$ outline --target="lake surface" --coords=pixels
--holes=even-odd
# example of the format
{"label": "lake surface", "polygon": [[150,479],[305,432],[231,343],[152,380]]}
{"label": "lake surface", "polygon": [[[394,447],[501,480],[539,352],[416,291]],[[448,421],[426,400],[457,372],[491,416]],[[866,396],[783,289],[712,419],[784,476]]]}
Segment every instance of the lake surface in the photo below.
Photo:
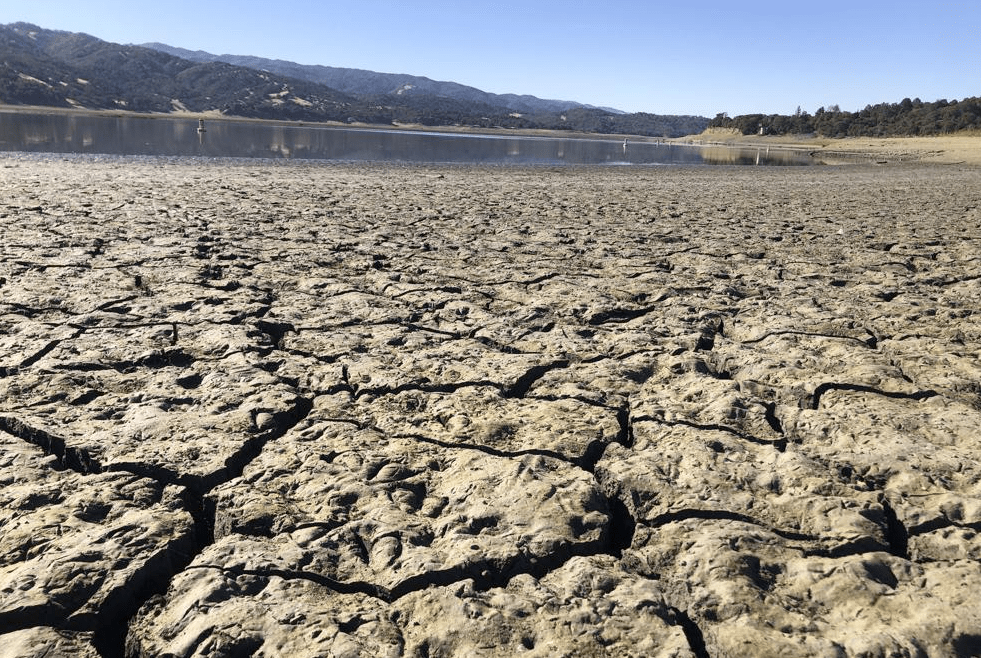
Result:
{"label": "lake surface", "polygon": [[196,119],[162,117],[110,116],[64,113],[37,114],[18,111],[0,113],[0,151],[213,157],[288,158],[362,162],[369,161],[428,163],[589,165],[686,165],[697,164],[796,165],[814,164],[806,153],[789,150],[684,145],[614,139],[588,139],[471,134],[430,131],[350,128],[312,124],[282,124],[218,119],[205,121],[203,133]]}

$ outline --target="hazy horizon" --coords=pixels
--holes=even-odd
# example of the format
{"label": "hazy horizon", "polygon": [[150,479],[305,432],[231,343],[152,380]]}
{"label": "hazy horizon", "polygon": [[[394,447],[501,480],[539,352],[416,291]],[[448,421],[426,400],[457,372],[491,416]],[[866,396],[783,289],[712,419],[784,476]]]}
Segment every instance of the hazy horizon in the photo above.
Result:
{"label": "hazy horizon", "polygon": [[525,94],[637,112],[685,115],[793,114],[798,107],[808,112],[833,105],[852,112],[880,102],[898,102],[907,97],[928,101],[981,96],[981,41],[977,37],[981,6],[967,1],[930,3],[929,7],[909,0],[858,3],[835,0],[807,7],[771,1],[742,3],[739,7],[713,0],[697,6],[643,2],[576,3],[550,0],[531,4],[506,1],[485,5],[367,1],[357,3],[281,2],[273,6],[257,0],[205,3],[176,0],[158,5],[91,0],[83,13],[69,0],[48,0],[28,6],[0,7],[0,23],[29,22],[44,28],[86,33],[106,41],[130,44],[154,42],[217,54],[248,55],[311,64],[421,76],[475,87],[487,92]]}

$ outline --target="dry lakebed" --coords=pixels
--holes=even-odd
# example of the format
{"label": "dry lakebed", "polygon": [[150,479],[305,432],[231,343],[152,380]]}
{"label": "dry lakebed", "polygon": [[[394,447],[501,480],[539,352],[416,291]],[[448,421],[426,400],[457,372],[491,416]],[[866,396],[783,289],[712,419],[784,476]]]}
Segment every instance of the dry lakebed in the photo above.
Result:
{"label": "dry lakebed", "polygon": [[803,167],[475,167],[5,154],[0,166],[0,656],[691,656],[960,656],[981,654],[981,167],[923,162]]}

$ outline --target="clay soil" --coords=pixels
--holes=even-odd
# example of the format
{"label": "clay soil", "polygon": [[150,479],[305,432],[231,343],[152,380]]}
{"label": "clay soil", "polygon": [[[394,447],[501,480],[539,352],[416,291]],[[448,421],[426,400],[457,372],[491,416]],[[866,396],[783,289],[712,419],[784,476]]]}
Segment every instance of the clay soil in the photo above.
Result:
{"label": "clay soil", "polygon": [[859,164],[808,167],[478,168],[19,155],[0,155],[0,654],[20,656],[952,656],[981,654],[981,167],[939,164],[921,147],[916,161],[875,154]]}

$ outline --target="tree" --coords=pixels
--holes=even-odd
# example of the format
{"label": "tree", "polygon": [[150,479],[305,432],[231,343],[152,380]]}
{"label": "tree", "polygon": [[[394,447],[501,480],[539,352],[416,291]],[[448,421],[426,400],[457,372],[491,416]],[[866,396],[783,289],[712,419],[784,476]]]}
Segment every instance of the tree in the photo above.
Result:
{"label": "tree", "polygon": [[827,137],[929,135],[981,128],[981,98],[969,98],[949,101],[944,99],[925,104],[919,99],[904,98],[900,103],[882,103],[866,106],[858,112],[841,111],[837,104],[819,108],[813,117],[802,110],[792,116],[752,114],[723,119],[721,115],[713,122],[736,128],[744,134],[756,133],[762,125],[769,134],[808,133],[813,132]]}

